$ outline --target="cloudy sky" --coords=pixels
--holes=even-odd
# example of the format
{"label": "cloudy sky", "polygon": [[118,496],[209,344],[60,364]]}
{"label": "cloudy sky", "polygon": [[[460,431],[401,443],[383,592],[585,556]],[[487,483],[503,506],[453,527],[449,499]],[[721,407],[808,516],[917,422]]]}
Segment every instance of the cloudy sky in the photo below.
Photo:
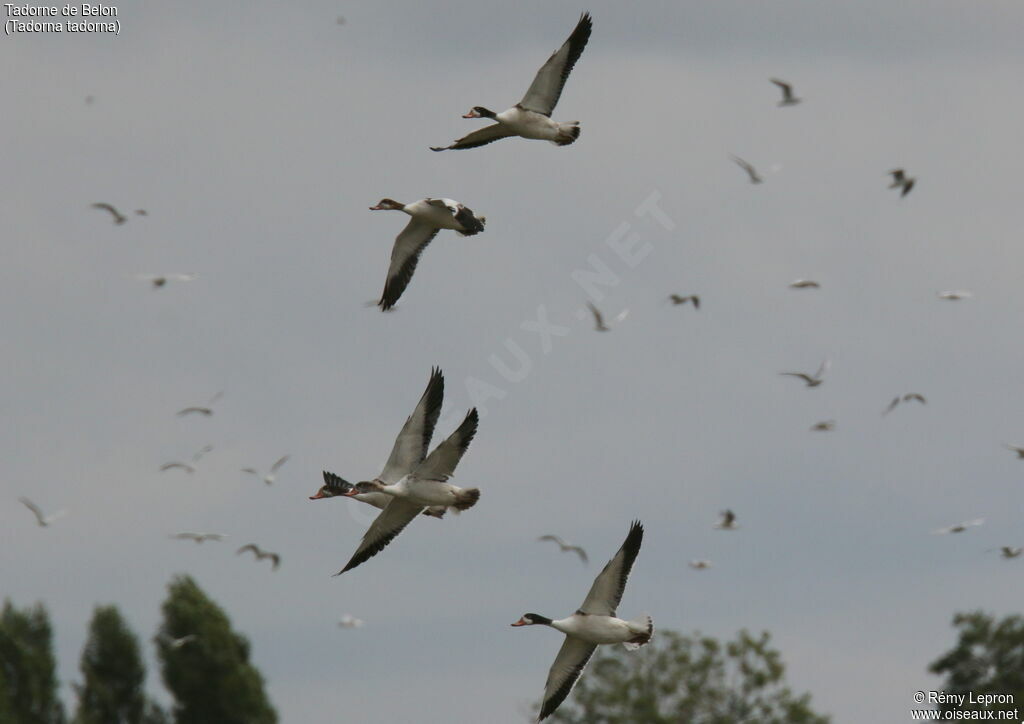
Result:
{"label": "cloudy sky", "polygon": [[[940,686],[925,667],[953,643],[952,614],[977,607],[1002,615],[1019,610],[1023,562],[1001,560],[991,547],[1023,544],[1024,464],[1001,445],[1024,442],[1020,170],[1022,4],[995,0],[590,3],[306,3],[300,8],[261,1],[118,5],[121,35],[22,34],[0,40],[4,116],[0,330],[6,372],[0,390],[3,593],[20,606],[43,600],[52,614],[66,700],[94,604],[117,603],[149,646],[170,577],[189,572],[253,642],[253,655],[284,722],[525,721],[561,639],[554,631],[508,627],[526,610],[558,617],[573,611],[636,517],[648,531],[619,613],[651,612],[657,627],[729,637],[742,628],[770,631],[788,666],[788,682],[839,724],[909,720],[913,691]],[[376,475],[436,364],[447,374],[446,409],[436,434],[445,436],[474,404],[483,418],[455,482],[482,488],[481,503],[461,516],[417,521],[376,559],[337,579],[374,512],[349,500],[309,501],[325,468],[355,481]],[[594,13],[594,32],[553,116],[583,122],[581,140],[566,149],[519,138],[464,152],[429,152],[482,124],[459,117],[475,104],[500,110],[518,101],[539,65],[567,36],[583,8]],[[365,306],[381,292],[391,244],[406,218],[366,210],[384,196],[408,202],[427,196],[454,197],[489,218],[486,233],[466,239],[444,231],[430,246],[395,313]],[[588,547],[591,566],[534,540],[554,532]],[[36,527],[20,496],[71,513],[48,529]],[[282,553],[278,573],[233,552],[249,541]],[[589,299],[620,323],[603,335],[576,314]],[[814,371],[826,357],[833,362],[824,384],[811,390],[779,371]],[[167,538],[178,530],[222,531],[231,538],[199,547]],[[887,171],[900,165],[919,180],[906,199],[888,188]],[[790,79],[804,103],[781,109],[770,77]],[[213,444],[192,475],[157,468]],[[197,280],[153,289],[140,273],[198,273]],[[291,453],[272,487],[239,471],[265,467]],[[931,536],[931,530],[981,516],[987,524],[959,535]],[[724,507],[735,509],[742,529],[728,534],[711,528]],[[223,391],[210,418],[174,415]],[[929,399],[880,415],[892,397],[909,391]],[[729,154],[752,161],[766,181],[752,186]],[[668,293],[700,294],[701,310],[667,304]],[[101,200],[130,213],[123,226],[89,205]],[[942,289],[972,289],[974,298],[952,303],[936,297]],[[358,631],[336,628],[344,612],[368,622]],[[799,276],[820,281],[820,290],[789,290]],[[689,558],[712,559],[711,571],[689,570]],[[807,430],[834,418],[834,432]]]}

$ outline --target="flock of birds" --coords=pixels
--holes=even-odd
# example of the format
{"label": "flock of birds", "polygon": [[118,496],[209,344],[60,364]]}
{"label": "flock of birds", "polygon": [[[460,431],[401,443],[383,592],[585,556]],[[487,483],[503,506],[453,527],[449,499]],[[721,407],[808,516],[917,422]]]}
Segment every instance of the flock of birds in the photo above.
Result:
{"label": "flock of birds", "polygon": [[[398,433],[383,469],[375,478],[353,483],[325,469],[322,486],[309,499],[349,498],[380,510],[338,576],[352,570],[378,555],[420,515],[441,520],[449,510],[459,513],[472,509],[482,496],[478,488],[460,488],[449,481],[477,433],[480,418],[475,408],[469,410],[458,427],[431,451],[430,445],[444,398],[444,375],[434,367],[422,396]],[[618,643],[632,650],[650,642],[654,622],[647,614],[628,620],[617,617],[617,609],[643,540],[644,526],[634,520],[622,545],[598,574],[579,609],[565,618],[553,619],[534,613],[525,613],[512,626],[544,625],[566,636],[547,675],[538,722],[550,715],[566,698],[598,646]],[[575,143],[581,132],[579,121],[557,122],[551,118],[569,75],[592,36],[591,14],[584,12],[568,38],[542,65],[520,102],[500,113],[476,105],[462,117],[469,119],[487,119],[493,122],[433,151],[473,149],[510,137],[548,141],[562,147]],[[485,231],[486,218],[454,199],[430,197],[406,204],[386,197],[369,209],[400,211],[411,217],[394,242],[382,293],[376,304],[383,311],[392,311],[410,284],[421,254],[443,228],[469,237]],[[197,462],[214,448],[208,444],[194,453],[190,461],[176,460],[160,465],[159,472],[195,473]],[[801,380],[808,389],[823,385],[831,362],[826,358],[814,373],[787,371],[779,374]],[[240,470],[271,486],[291,455],[284,454],[265,470],[250,466]],[[255,561],[269,560],[272,571],[279,568],[282,556],[251,542],[238,548],[235,555],[252,553]],[[198,278],[194,273],[137,274],[158,290],[171,281],[188,282]],[[585,548],[548,533],[536,541],[556,544],[561,552],[575,554],[585,566],[589,561]],[[609,321],[593,303],[586,302],[597,331],[608,332],[629,313],[625,309]],[[893,188],[904,198],[917,183],[902,167],[890,171]],[[182,531],[169,537],[202,544],[226,540],[223,533]],[[44,528],[68,513],[63,510],[48,515],[28,498],[19,498]],[[180,409],[177,416],[212,416],[221,392],[205,403]],[[911,392],[895,396],[881,414],[887,415],[903,404],[928,402],[922,394]],[[781,91],[780,108],[802,103],[789,82],[771,78]],[[666,300],[674,306],[691,305],[695,311],[701,309],[700,295],[671,293]],[[734,154],[730,159],[746,173],[751,184],[762,184],[765,178],[746,160]],[[93,207],[110,215],[115,225],[124,225],[130,218],[111,204],[99,201]],[[739,529],[735,512],[725,509],[713,527],[727,532]],[[982,517],[932,531],[936,534],[960,533],[985,523]],[[952,301],[970,298],[969,290],[940,291],[939,298]],[[337,625],[348,630],[362,627],[365,622],[346,613]],[[788,285],[794,289],[819,289],[820,283],[810,279],[796,279]],[[1020,557],[1024,548],[1005,546],[998,549],[1004,559]],[[835,420],[822,420],[809,429],[822,432],[835,430]],[[190,644],[196,634],[166,641],[173,649]],[[696,559],[688,562],[694,570],[708,570],[714,565],[710,560]],[[1006,446],[1024,460],[1024,447]],[[147,216],[146,209],[135,209],[134,216]]]}

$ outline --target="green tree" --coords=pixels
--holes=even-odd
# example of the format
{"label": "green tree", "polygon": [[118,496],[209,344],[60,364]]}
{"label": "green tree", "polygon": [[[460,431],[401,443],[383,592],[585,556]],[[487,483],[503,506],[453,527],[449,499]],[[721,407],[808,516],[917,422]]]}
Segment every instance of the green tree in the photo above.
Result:
{"label": "green tree", "polygon": [[144,692],[145,668],[141,657],[138,639],[128,626],[115,606],[98,606],[94,611],[87,640],[80,661],[80,670],[84,678],[83,684],[75,686],[79,700],[74,724],[160,724],[166,720],[159,708],[148,699]]}
{"label": "green tree", "polygon": [[779,653],[769,647],[769,635],[766,631],[756,638],[742,630],[734,641],[725,643],[696,633],[691,637],[672,631],[659,631],[644,649],[630,652],[619,646],[601,646],[571,695],[551,717],[551,721],[566,724],[714,724],[828,724],[828,717],[815,713],[810,707],[810,694],[795,696],[784,683],[784,667]]}
{"label": "green tree", "polygon": [[959,639],[955,647],[930,664],[929,670],[933,673],[945,676],[943,691],[953,694],[973,693],[976,700],[982,695],[1010,695],[1013,701],[1004,703],[993,702],[989,705],[977,702],[960,707],[950,703],[940,705],[940,712],[956,709],[974,711],[1010,711],[1020,708],[1024,698],[1024,619],[1019,615],[1012,615],[999,620],[980,611],[954,614],[953,624],[959,631]]}
{"label": "green tree", "polygon": [[170,583],[168,596],[162,606],[164,619],[159,633],[155,639],[164,682],[174,697],[173,717],[176,724],[275,724],[278,716],[264,693],[262,675],[249,663],[250,649],[248,639],[231,630],[229,619],[221,608],[206,596],[190,576],[179,576]]}
{"label": "green tree", "polygon": [[0,721],[13,724],[63,724],[65,717],[63,707],[57,695],[58,688],[52,642],[52,631],[47,612],[41,603],[23,611],[17,609],[6,599],[0,617]]}

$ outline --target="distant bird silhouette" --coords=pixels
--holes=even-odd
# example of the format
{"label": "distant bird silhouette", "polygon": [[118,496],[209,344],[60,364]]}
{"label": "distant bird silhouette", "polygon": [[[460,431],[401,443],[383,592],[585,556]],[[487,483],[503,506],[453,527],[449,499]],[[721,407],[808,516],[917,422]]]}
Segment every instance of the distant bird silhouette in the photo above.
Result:
{"label": "distant bird silhouette", "polygon": [[720,521],[714,525],[715,529],[730,530],[735,530],[738,526],[735,515],[731,509],[726,509],[720,513]]}
{"label": "distant bird silhouette", "polygon": [[166,637],[165,635],[164,639],[167,643],[169,647],[176,650],[193,641],[198,640],[198,634],[193,633],[178,638]]}
{"label": "distant bird silhouette", "polygon": [[938,298],[944,300],[951,300],[955,301],[974,297],[973,293],[967,290],[945,290],[947,291],[942,291],[937,294]]}
{"label": "distant bird silhouette", "polygon": [[198,275],[193,273],[177,273],[159,274],[142,273],[135,275],[138,279],[150,282],[155,290],[164,287],[170,281],[189,282],[198,278]]}
{"label": "distant bird silhouette", "polygon": [[779,107],[786,106],[795,105],[801,102],[801,99],[794,96],[791,84],[781,80],[772,78],[770,81],[781,89],[783,96],[781,100],[778,104]]}
{"label": "distant bird silhouette", "polygon": [[932,533],[937,535],[963,532],[969,528],[979,526],[985,522],[985,518],[977,518],[932,531]]}
{"label": "distant bird silhouette", "polygon": [[564,541],[559,536],[548,534],[542,536],[537,539],[539,541],[553,541],[559,546],[562,552],[575,552],[584,564],[588,564],[588,558],[584,549],[580,546],[568,543]]}
{"label": "distant bird silhouette", "polygon": [[892,411],[902,402],[916,401],[922,404],[927,404],[926,398],[922,395],[918,393],[905,393],[905,394],[894,397],[882,414],[886,415]]}
{"label": "distant bird silhouette", "polygon": [[163,472],[174,469],[183,469],[186,473],[191,474],[195,472],[195,468],[185,463],[176,461],[167,463],[160,466],[159,471]]}
{"label": "distant bird silhouette", "polygon": [[820,288],[820,284],[816,281],[805,279],[798,279],[788,284],[790,288],[798,289],[811,288]]}
{"label": "distant bird silhouette", "polygon": [[830,362],[827,358],[822,363],[817,371],[812,375],[799,372],[786,372],[780,373],[780,375],[797,377],[805,382],[806,386],[811,388],[819,386],[823,383],[823,376],[830,366]]}
{"label": "distant bird silhouette", "polygon": [[141,208],[134,211],[135,215],[140,216],[148,216],[148,211],[145,209],[141,209]]}
{"label": "distant bird silhouette", "polygon": [[836,425],[835,420],[826,420],[824,421],[820,421],[811,426],[810,431],[831,431],[835,429]]}
{"label": "distant bird silhouette", "polygon": [[1024,459],[1024,447],[1007,444],[1004,444],[1004,447],[1016,453],[1019,460],[1020,459]]}
{"label": "distant bird silhouette", "polygon": [[[595,324],[595,330],[601,332],[611,331],[611,327],[607,326],[601,313],[594,304],[588,301],[587,306],[593,316]],[[628,309],[625,309],[617,315],[613,321],[618,322],[624,319],[628,314]]]}
{"label": "distant bird silhouette", "polygon": [[277,570],[281,559],[279,554],[271,552],[264,551],[258,546],[254,544],[248,544],[236,550],[236,555],[241,554],[247,551],[253,551],[257,561],[262,560],[266,558],[271,560],[272,564],[272,570]]}
{"label": "distant bird silhouette", "polygon": [[750,183],[755,184],[759,184],[763,182],[763,179],[758,174],[755,168],[751,164],[740,157],[731,154],[730,158],[748,174]]}
{"label": "distant bird silhouette", "polygon": [[339,627],[348,629],[355,628],[359,628],[364,625],[364,621],[349,614],[344,614],[338,622]]}
{"label": "distant bird silhouette", "polygon": [[29,499],[25,497],[19,497],[18,500],[30,510],[35,516],[37,523],[40,527],[47,527],[60,518],[66,516],[68,511],[63,509],[49,515],[45,515],[39,507]]}
{"label": "distant bird silhouette", "polygon": [[92,203],[92,208],[94,208],[106,211],[111,214],[115,225],[123,225],[128,219],[123,215],[111,204],[102,202]]}
{"label": "distant bird silhouette", "polygon": [[214,449],[213,446],[208,444],[204,446],[197,451],[192,455],[192,461],[197,462],[208,453]]}
{"label": "distant bird silhouette", "polygon": [[699,310],[700,306],[700,297],[697,295],[682,296],[678,294],[670,294],[669,299],[673,305],[681,305],[690,302],[693,304],[694,308]]}
{"label": "distant bird silhouette", "polygon": [[1001,555],[1004,559],[1010,559],[1018,557],[1024,552],[1024,548],[1020,547],[1003,546],[999,548]]}
{"label": "distant bird silhouette", "polygon": [[904,197],[913,189],[917,179],[907,176],[904,169],[894,169],[888,172],[894,179],[888,188],[901,188],[900,197]]}
{"label": "distant bird silhouette", "polygon": [[185,416],[191,414],[200,414],[208,417],[213,415],[212,405],[223,396],[223,392],[218,392],[204,405],[190,406],[180,410],[175,414],[178,416]]}
{"label": "distant bird silhouette", "polygon": [[692,560],[688,562],[690,567],[696,570],[704,570],[708,569],[712,567],[712,562],[708,560]]}
{"label": "distant bird silhouette", "polygon": [[202,543],[209,540],[216,541],[221,541],[227,537],[226,535],[217,533],[180,532],[169,536],[173,539],[182,540],[191,540],[198,544]]}
{"label": "distant bird silhouette", "polygon": [[264,474],[254,468],[249,467],[241,469],[244,472],[255,475],[258,477],[262,475],[262,479],[267,485],[271,485],[276,479],[276,474],[283,465],[290,459],[290,455],[284,455],[275,462],[271,467],[268,473]]}

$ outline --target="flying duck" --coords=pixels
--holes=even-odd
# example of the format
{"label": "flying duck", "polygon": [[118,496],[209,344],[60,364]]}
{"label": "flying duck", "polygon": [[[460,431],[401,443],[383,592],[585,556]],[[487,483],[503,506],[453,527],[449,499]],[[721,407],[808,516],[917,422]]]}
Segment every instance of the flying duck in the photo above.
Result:
{"label": "flying duck", "polygon": [[[444,392],[444,378],[440,369],[434,368],[425,390],[412,414],[407,419],[394,443],[392,451],[382,472],[378,479],[386,483],[396,483],[425,459],[442,404]],[[324,485],[309,499],[314,500],[336,497],[350,497],[383,510],[393,499],[384,493],[374,492],[351,494],[355,486],[343,478],[327,471],[323,471]],[[447,510],[444,506],[426,508],[424,515],[441,518]]]}
{"label": "flying duck", "polygon": [[395,305],[410,282],[421,254],[441,229],[451,229],[463,236],[472,236],[483,231],[486,220],[484,216],[476,217],[472,210],[455,200],[444,198],[439,199],[427,198],[406,205],[386,197],[369,210],[400,210],[413,217],[395,240],[382,296],[377,304],[384,311],[388,311]]}
{"label": "flying duck", "polygon": [[595,579],[583,603],[575,613],[566,618],[555,620],[533,613],[527,613],[511,626],[545,625],[563,633],[566,638],[549,671],[538,721],[542,720],[553,713],[570,692],[598,645],[620,643],[630,650],[638,648],[649,642],[653,632],[653,620],[646,614],[629,621],[615,617],[616,610],[623,594],[630,571],[641,546],[643,535],[643,525],[635,521],[621,547]]}
{"label": "flying duck", "polygon": [[[345,486],[344,496],[357,498],[374,505],[380,498],[367,496],[378,494],[390,499],[383,503],[383,509],[363,537],[358,548],[344,568],[335,575],[351,570],[383,550],[416,516],[428,509],[452,507],[459,511],[472,507],[480,497],[479,489],[462,489],[447,482],[475,435],[478,423],[478,414],[475,408],[470,410],[458,428],[427,456],[426,451],[443,402],[443,374],[435,367],[423,396],[397,437],[391,454],[381,474],[373,480]],[[321,496],[321,492],[311,498],[331,497],[330,493]]]}
{"label": "flying duck", "polygon": [[554,52],[537,73],[531,85],[522,99],[513,107],[500,113],[496,113],[482,106],[474,106],[463,118],[488,118],[497,122],[473,132],[444,147],[430,147],[434,151],[467,149],[484,145],[506,137],[517,136],[529,139],[546,140],[561,146],[572,144],[580,135],[579,121],[563,122],[553,121],[550,116],[558,101],[568,76],[585,48],[592,30],[592,21],[589,13],[584,12],[572,33],[560,48]]}

